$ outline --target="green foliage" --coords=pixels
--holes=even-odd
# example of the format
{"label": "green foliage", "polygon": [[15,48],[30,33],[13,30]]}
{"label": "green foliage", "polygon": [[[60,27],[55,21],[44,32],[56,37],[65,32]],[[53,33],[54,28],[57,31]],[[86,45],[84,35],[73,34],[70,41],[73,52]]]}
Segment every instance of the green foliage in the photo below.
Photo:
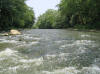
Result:
{"label": "green foliage", "polygon": [[68,19],[65,18],[67,17],[62,17],[61,13],[58,11],[57,12],[54,23],[53,24],[53,28],[60,29],[61,28],[65,28],[69,27],[68,24]]}
{"label": "green foliage", "polygon": [[28,7],[25,3],[26,0],[0,0],[0,30],[8,29],[13,28],[29,28],[33,25],[35,17],[34,19],[34,13],[32,9]]}
{"label": "green foliage", "polygon": [[37,21],[35,25],[34,24],[34,28],[47,29],[54,29],[65,28],[68,26],[64,24],[66,23],[64,22],[66,22],[64,17],[62,17],[59,11],[51,9],[48,10],[43,14],[39,16]]}
{"label": "green foliage", "polygon": [[[73,27],[77,24],[79,24],[81,26],[86,26],[90,28],[94,28],[92,27],[97,28],[99,27],[100,30],[100,22],[99,24],[100,16],[100,0],[61,0],[61,3],[59,5],[59,10],[64,17],[66,16],[66,18],[70,18],[69,24],[70,23],[69,25],[72,27]],[[90,25],[87,25],[88,24]]]}
{"label": "green foliage", "polygon": [[60,4],[57,6],[59,6],[59,10],[55,10],[51,9],[48,10],[43,14],[39,16],[37,21],[34,26],[33,26],[34,22],[35,22],[34,13],[32,9],[33,8],[28,7],[25,3],[26,0],[0,0],[0,30],[4,30],[14,28],[31,28],[32,26],[34,27],[32,28],[48,29],[52,29],[67,28],[71,27],[75,28],[74,27],[80,28],[84,28],[88,29],[87,28],[91,29],[95,28],[96,29],[100,29],[100,0],[61,0]]}
{"label": "green foliage", "polygon": [[39,16],[37,21],[35,25],[33,25],[37,28],[44,29],[48,29],[46,28],[51,29],[53,28],[53,26],[57,12],[58,11],[50,9],[48,10],[43,14]]}
{"label": "green foliage", "polygon": [[37,20],[35,27],[38,28],[58,28],[56,29],[63,28],[67,28],[72,27],[70,28],[74,27],[73,28],[75,27],[84,29],[100,29],[100,21],[99,23],[100,19],[100,0],[61,0],[60,4],[57,6],[59,6],[59,10],[58,11],[56,10],[49,10],[38,18],[38,22]]}

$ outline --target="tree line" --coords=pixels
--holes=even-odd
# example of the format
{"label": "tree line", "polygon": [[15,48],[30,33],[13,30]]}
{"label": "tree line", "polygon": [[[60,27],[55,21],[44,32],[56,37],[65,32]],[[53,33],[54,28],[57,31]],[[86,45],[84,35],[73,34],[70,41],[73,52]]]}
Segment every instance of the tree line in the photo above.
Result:
{"label": "tree line", "polygon": [[35,25],[34,24],[34,28],[59,28],[57,29],[62,28],[73,28],[88,29],[100,29],[100,0],[61,0],[60,4],[56,5],[58,6],[58,10],[54,10],[50,9],[48,10],[43,14],[39,16],[37,21]]}
{"label": "tree line", "polygon": [[25,2],[27,0],[0,0],[0,30],[7,30],[13,28],[31,28],[34,23],[34,18],[35,20],[34,14],[34,10],[33,12],[32,8],[28,7]]}
{"label": "tree line", "polygon": [[61,0],[59,4],[56,6],[58,6],[58,10],[48,9],[46,12],[39,16],[37,21],[35,23],[35,17],[34,10],[26,5],[26,0],[0,0],[0,30],[7,30],[13,28],[30,28],[34,27],[32,28],[47,29],[55,29],[72,28],[89,29],[100,29],[100,0]]}

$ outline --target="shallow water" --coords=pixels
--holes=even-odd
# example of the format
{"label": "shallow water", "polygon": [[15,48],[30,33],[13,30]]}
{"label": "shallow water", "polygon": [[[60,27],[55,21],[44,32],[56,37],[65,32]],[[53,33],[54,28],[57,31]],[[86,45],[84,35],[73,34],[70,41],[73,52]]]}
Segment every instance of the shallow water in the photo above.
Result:
{"label": "shallow water", "polygon": [[0,74],[100,74],[100,32],[87,32],[71,31],[58,29],[48,30],[50,29],[41,30],[43,29],[39,29],[35,30],[26,30],[22,31],[22,35],[12,36],[0,36]]}

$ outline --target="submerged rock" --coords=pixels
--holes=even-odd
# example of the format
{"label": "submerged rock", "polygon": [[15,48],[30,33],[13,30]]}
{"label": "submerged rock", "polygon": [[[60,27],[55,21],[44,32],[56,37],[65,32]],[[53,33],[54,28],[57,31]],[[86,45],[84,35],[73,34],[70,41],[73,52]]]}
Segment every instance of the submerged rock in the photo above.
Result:
{"label": "submerged rock", "polygon": [[5,34],[1,34],[1,36],[9,36],[9,33],[3,33]]}
{"label": "submerged rock", "polygon": [[20,35],[22,33],[17,30],[12,29],[12,31],[11,29],[9,34],[12,35]]}

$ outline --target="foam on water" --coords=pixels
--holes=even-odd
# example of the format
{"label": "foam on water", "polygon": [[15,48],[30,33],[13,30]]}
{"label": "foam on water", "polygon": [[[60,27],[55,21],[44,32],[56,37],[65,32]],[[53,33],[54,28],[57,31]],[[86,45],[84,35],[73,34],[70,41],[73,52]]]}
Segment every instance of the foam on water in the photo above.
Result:
{"label": "foam on water", "polygon": [[88,40],[78,40],[73,43],[75,45],[88,45],[94,43],[94,41]]}
{"label": "foam on water", "polygon": [[4,60],[6,58],[0,58],[0,61]]}
{"label": "foam on water", "polygon": [[98,66],[95,66],[91,67],[83,67],[82,71],[81,69],[81,74],[100,74],[100,68]]}
{"label": "foam on water", "polygon": [[70,47],[74,46],[87,45],[94,45],[95,44],[94,41],[88,40],[77,40],[73,42],[74,43],[62,45],[60,48]]}
{"label": "foam on water", "polygon": [[42,38],[32,36],[30,35],[24,35],[23,38],[25,39],[29,39],[40,40]]}
{"label": "foam on water", "polygon": [[80,36],[84,38],[87,37],[92,37],[90,35],[84,34]]}
{"label": "foam on water", "polygon": [[[58,58],[56,57],[61,57],[63,59],[67,56],[71,55],[69,54],[71,53],[60,53],[58,54],[51,54],[53,55],[49,54],[48,54],[45,56],[48,60]],[[66,57],[66,59],[67,59],[67,58]]]}
{"label": "foam on water", "polygon": [[19,41],[13,40],[2,40],[0,43],[17,43]]}
{"label": "foam on water", "polygon": [[48,55],[50,54],[46,55],[46,58],[49,59],[57,57],[57,55]]}
{"label": "foam on water", "polygon": [[58,69],[51,72],[49,71],[44,71],[41,73],[48,74],[76,74],[80,71],[78,70],[77,70],[73,67],[66,67],[62,69]]}
{"label": "foam on water", "polygon": [[[31,59],[26,56],[22,55],[17,51],[13,50],[9,48],[4,49],[6,50],[0,52],[0,61],[1,67],[0,65],[1,69],[0,71],[1,73],[4,72],[11,71],[16,72],[16,70],[24,69],[27,68],[25,69],[33,67],[36,66],[34,67],[41,65],[43,62],[43,57],[37,58],[35,58]],[[10,65],[11,65],[11,66],[10,67]]]}
{"label": "foam on water", "polygon": [[[3,68],[1,72],[0,70],[1,73],[8,71],[11,71],[16,72],[21,69],[26,69],[30,68],[28,69],[35,67],[42,65],[43,65],[43,63],[46,59],[42,58],[44,57],[37,58],[32,59],[26,58],[23,56],[21,56],[15,53],[19,53],[20,52],[7,48],[5,50],[0,52],[0,55],[1,60],[3,59],[1,57],[6,56],[10,57],[10,58],[14,58],[16,60],[11,60],[11,59],[9,60],[13,62],[17,61],[17,63],[15,65],[6,67],[4,70]],[[83,67],[82,69],[78,69],[74,67],[66,67],[52,70],[52,71],[43,70],[42,69],[41,74],[100,74],[100,68],[97,66],[93,66],[89,67]],[[67,56],[71,55],[69,54],[71,53],[61,53],[59,54],[55,54],[49,55],[51,54],[46,55],[45,57],[47,57],[47,61],[48,60],[53,61],[53,57],[55,59],[57,57],[64,59],[66,55]],[[12,56],[16,55],[19,57],[12,57]],[[9,61],[8,63],[10,63]],[[52,60],[51,59],[52,57]]]}
{"label": "foam on water", "polygon": [[[97,43],[99,47],[99,41],[98,44],[95,38],[93,34],[93,38],[89,39],[90,37],[91,36],[87,33],[79,34],[77,38],[77,35],[71,32],[71,34],[66,33],[66,30],[65,33],[61,32],[61,31],[57,33],[50,31],[46,32],[45,30],[45,34],[39,31],[39,32],[32,31],[31,33],[26,34],[26,31],[24,34],[16,36],[9,36],[1,37],[0,40],[1,45],[4,45],[5,47],[1,49],[0,54],[0,74],[100,74],[100,61],[99,52],[100,48],[97,47]],[[5,46],[5,44],[14,44],[10,46]],[[38,57],[40,56],[41,54],[41,57]],[[55,37],[56,34],[56,39]],[[10,47],[13,46],[12,48]],[[92,49],[97,49],[95,50]],[[39,56],[37,57],[38,54]],[[97,48],[94,48],[95,47]],[[3,50],[4,49],[6,50]]]}
{"label": "foam on water", "polygon": [[6,50],[0,52],[0,57],[5,56],[10,56],[14,55],[17,51],[13,50],[9,48],[4,49]]}
{"label": "foam on water", "polygon": [[38,44],[40,42],[37,41],[35,42],[31,42],[31,44]]}
{"label": "foam on water", "polygon": [[41,65],[43,62],[43,58],[41,56],[40,58],[32,59],[20,59],[19,62],[28,64],[29,63],[34,63],[36,65]]}
{"label": "foam on water", "polygon": [[55,43],[59,43],[66,42],[66,40],[61,40],[59,41],[55,41]]}
{"label": "foam on water", "polygon": [[62,69],[57,69],[53,71],[42,71],[43,74],[100,74],[100,68],[97,66],[93,66],[95,67],[83,67],[83,68],[79,70],[74,67],[66,67]]}
{"label": "foam on water", "polygon": [[71,55],[69,54],[71,53],[60,53],[58,56],[62,57],[67,56]]}
{"label": "foam on water", "polygon": [[16,66],[14,67],[9,67],[8,70],[12,70],[12,71],[16,72],[16,70],[20,68],[20,66]]}

